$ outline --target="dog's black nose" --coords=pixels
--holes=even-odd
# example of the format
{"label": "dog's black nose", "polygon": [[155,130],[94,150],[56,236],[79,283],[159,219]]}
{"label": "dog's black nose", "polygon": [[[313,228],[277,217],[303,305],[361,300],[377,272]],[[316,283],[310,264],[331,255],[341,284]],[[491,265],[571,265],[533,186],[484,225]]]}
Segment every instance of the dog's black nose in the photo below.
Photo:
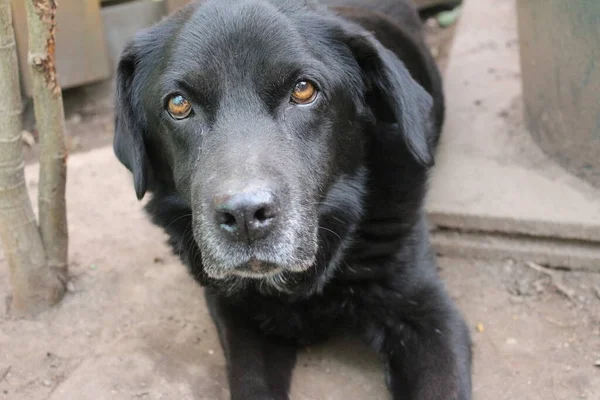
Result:
{"label": "dog's black nose", "polygon": [[248,243],[265,237],[272,231],[279,213],[279,204],[276,196],[270,189],[263,189],[249,192],[243,192],[231,195],[216,196],[213,202],[216,221],[220,228],[229,234],[229,236],[236,240]]}

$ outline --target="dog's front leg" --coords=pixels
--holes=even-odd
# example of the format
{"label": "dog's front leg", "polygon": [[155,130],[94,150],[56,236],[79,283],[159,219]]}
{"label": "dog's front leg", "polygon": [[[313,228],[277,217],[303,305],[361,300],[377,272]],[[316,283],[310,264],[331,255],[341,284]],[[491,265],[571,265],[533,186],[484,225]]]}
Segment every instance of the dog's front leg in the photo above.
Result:
{"label": "dog's front leg", "polygon": [[208,305],[213,319],[216,325],[227,362],[230,391],[232,400],[287,400],[292,371],[296,360],[296,348],[287,344],[277,343],[273,340],[268,340],[249,320],[247,316],[241,313],[224,299],[207,289],[205,292]]}
{"label": "dog's front leg", "polygon": [[426,284],[412,296],[406,297],[403,293],[392,290],[378,290],[376,295],[370,297],[376,302],[369,304],[365,314],[369,316],[369,323],[364,325],[363,334],[367,341],[387,358],[386,379],[394,400],[471,400],[471,359],[470,336],[465,323],[440,284]]}

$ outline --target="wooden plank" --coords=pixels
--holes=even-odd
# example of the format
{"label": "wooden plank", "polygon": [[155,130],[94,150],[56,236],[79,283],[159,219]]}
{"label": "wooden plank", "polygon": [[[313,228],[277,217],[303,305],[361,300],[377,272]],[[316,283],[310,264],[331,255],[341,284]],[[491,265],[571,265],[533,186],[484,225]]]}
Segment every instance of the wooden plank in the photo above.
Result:
{"label": "wooden plank", "polygon": [[[102,21],[100,15],[100,6],[98,0],[61,0],[57,12],[56,53],[57,70],[61,87],[67,88],[108,78],[110,74],[109,64]],[[12,0],[13,16],[23,92],[27,96],[31,96],[31,82],[27,60],[28,38],[24,0]]]}

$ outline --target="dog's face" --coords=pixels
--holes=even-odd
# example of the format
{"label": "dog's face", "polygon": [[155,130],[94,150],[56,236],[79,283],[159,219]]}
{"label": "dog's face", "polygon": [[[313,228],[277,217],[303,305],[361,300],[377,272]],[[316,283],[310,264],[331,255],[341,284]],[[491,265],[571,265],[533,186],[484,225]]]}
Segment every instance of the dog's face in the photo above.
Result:
{"label": "dog's face", "polygon": [[367,125],[388,123],[417,163],[427,165],[432,159],[425,135],[431,99],[412,79],[401,62],[357,26],[305,6],[302,2],[216,1],[199,6],[192,6],[138,36],[124,52],[119,67],[115,148],[117,156],[133,173],[137,196],[141,198],[147,190],[177,193],[191,208],[193,236],[199,247],[205,272],[210,278],[223,279],[234,276],[275,280],[311,269],[318,261],[327,264],[337,259],[363,214],[368,166],[366,162],[369,141]]}

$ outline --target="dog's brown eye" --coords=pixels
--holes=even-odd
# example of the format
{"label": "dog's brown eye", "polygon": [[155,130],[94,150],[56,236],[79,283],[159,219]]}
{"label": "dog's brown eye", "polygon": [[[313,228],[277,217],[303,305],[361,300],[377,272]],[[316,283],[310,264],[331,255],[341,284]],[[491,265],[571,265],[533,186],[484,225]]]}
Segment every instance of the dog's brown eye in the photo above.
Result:
{"label": "dog's brown eye", "polygon": [[292,101],[298,104],[307,104],[313,101],[317,94],[317,90],[314,84],[307,80],[301,80],[296,83],[293,91],[291,97]]}
{"label": "dog's brown eye", "polygon": [[169,99],[167,107],[169,113],[173,118],[178,120],[187,118],[190,114],[192,110],[191,104],[184,96],[180,95],[174,95]]}

